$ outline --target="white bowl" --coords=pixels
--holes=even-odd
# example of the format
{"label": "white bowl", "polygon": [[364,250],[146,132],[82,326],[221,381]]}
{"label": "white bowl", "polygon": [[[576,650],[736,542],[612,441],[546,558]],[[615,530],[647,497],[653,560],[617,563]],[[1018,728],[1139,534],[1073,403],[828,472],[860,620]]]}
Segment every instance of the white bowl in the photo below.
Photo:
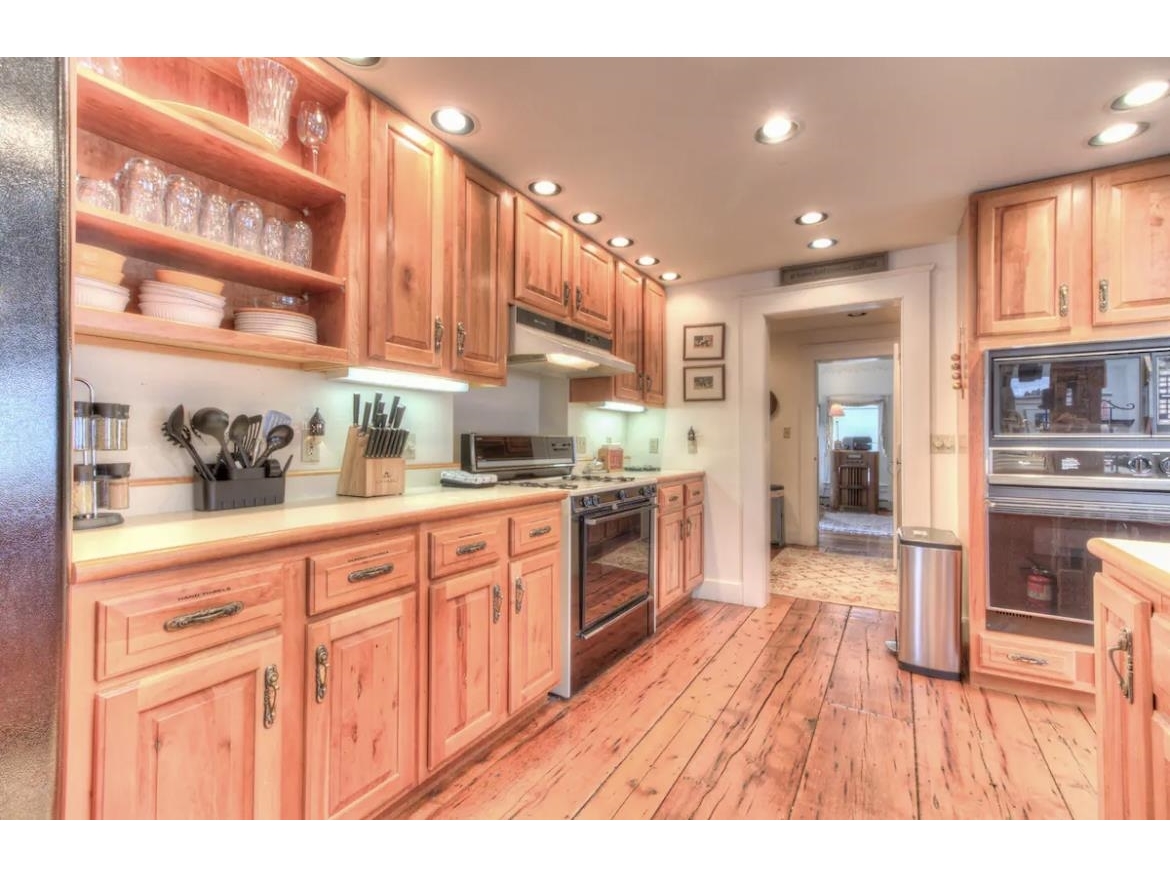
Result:
{"label": "white bowl", "polygon": [[125,311],[130,299],[129,290],[121,291],[117,288],[109,288],[108,284],[97,285],[86,281],[82,277],[74,280],[73,295],[75,305],[82,307],[87,307],[119,312]]}
{"label": "white bowl", "polygon": [[209,293],[189,287],[149,280],[143,280],[140,285],[140,290],[144,292],[159,293],[168,293],[184,300],[221,308],[226,304],[223,296]]}
{"label": "white bowl", "polygon": [[198,301],[189,299],[179,294],[157,291],[139,291],[139,302],[152,302],[183,305],[217,311],[221,314],[226,310],[223,302],[217,305],[208,304]]}
{"label": "white bowl", "polygon": [[182,304],[146,301],[139,304],[139,308],[144,315],[161,319],[207,327],[218,328],[223,320],[222,313],[212,309]]}

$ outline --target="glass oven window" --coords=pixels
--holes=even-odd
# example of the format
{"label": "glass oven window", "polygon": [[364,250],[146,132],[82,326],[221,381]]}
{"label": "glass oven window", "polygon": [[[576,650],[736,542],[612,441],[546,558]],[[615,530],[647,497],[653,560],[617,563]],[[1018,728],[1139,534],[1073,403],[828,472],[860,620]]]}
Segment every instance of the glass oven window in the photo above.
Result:
{"label": "glass oven window", "polygon": [[1013,360],[995,361],[992,375],[993,421],[997,437],[1017,437],[1021,435],[1073,435],[1094,434],[1145,435],[1150,433],[1149,412],[1149,364],[1145,354],[1088,355],[1076,357],[1031,358],[1025,361]]}
{"label": "glass oven window", "polygon": [[581,590],[581,629],[584,633],[649,595],[652,545],[650,523],[651,510],[643,509],[582,520],[583,540]]}

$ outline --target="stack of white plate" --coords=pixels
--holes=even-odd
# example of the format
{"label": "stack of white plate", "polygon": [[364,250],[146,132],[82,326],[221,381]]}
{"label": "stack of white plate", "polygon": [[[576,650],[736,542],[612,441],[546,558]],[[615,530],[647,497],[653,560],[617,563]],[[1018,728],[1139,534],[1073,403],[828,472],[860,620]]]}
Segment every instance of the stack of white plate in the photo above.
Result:
{"label": "stack of white plate", "polygon": [[271,336],[310,343],[317,343],[317,327],[314,317],[288,310],[259,308],[236,308],[235,313],[235,328],[239,331],[255,334]]}
{"label": "stack of white plate", "polygon": [[140,285],[139,296],[139,308],[144,315],[173,321],[214,328],[220,326],[224,318],[225,301],[222,296],[181,285],[144,279]]}
{"label": "stack of white plate", "polygon": [[126,287],[95,278],[77,274],[73,278],[74,303],[78,306],[121,312],[125,310],[130,300],[130,290]]}

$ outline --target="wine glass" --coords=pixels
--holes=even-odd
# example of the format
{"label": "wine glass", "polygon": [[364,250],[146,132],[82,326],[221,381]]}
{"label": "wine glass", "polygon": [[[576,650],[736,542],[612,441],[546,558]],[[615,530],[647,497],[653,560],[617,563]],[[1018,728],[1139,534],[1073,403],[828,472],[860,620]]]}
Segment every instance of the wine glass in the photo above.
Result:
{"label": "wine glass", "polygon": [[317,101],[302,101],[300,105],[297,120],[297,134],[300,141],[304,146],[310,149],[312,157],[312,173],[318,173],[318,155],[320,145],[327,141],[329,133],[329,118],[325,108]]}

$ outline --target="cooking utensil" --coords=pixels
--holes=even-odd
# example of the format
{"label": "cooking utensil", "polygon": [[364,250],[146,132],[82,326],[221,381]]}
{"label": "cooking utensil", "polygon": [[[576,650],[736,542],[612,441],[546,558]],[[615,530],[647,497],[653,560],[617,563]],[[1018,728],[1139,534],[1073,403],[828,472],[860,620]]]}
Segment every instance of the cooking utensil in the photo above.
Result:
{"label": "cooking utensil", "polygon": [[260,415],[253,415],[248,417],[248,431],[246,443],[246,454],[249,466],[255,466],[261,432],[262,418]]}
{"label": "cooking utensil", "polygon": [[185,412],[183,406],[179,405],[173,410],[168,418],[162,425],[162,433],[172,444],[184,448],[191,457],[200,476],[206,480],[211,481],[215,480],[212,471],[202,459],[190,442],[189,430],[185,423]]}
{"label": "cooking utensil", "polygon": [[233,419],[229,428],[228,437],[233,443],[233,458],[246,468],[248,464],[244,454],[244,449],[247,438],[249,426],[249,421],[246,415],[240,414]]}
{"label": "cooking utensil", "polygon": [[264,451],[253,461],[253,466],[258,466],[266,460],[270,454],[286,447],[293,441],[294,429],[288,425],[278,425],[266,434],[266,445]]}
{"label": "cooking utensil", "polygon": [[292,417],[283,412],[273,410],[269,410],[265,414],[262,421],[261,433],[266,436],[273,428],[279,425],[292,425]]}
{"label": "cooking utensil", "polygon": [[205,434],[219,441],[224,462],[230,467],[235,465],[226,443],[226,437],[230,422],[228,414],[218,408],[205,407],[194,412],[191,417],[191,428],[196,436]]}

